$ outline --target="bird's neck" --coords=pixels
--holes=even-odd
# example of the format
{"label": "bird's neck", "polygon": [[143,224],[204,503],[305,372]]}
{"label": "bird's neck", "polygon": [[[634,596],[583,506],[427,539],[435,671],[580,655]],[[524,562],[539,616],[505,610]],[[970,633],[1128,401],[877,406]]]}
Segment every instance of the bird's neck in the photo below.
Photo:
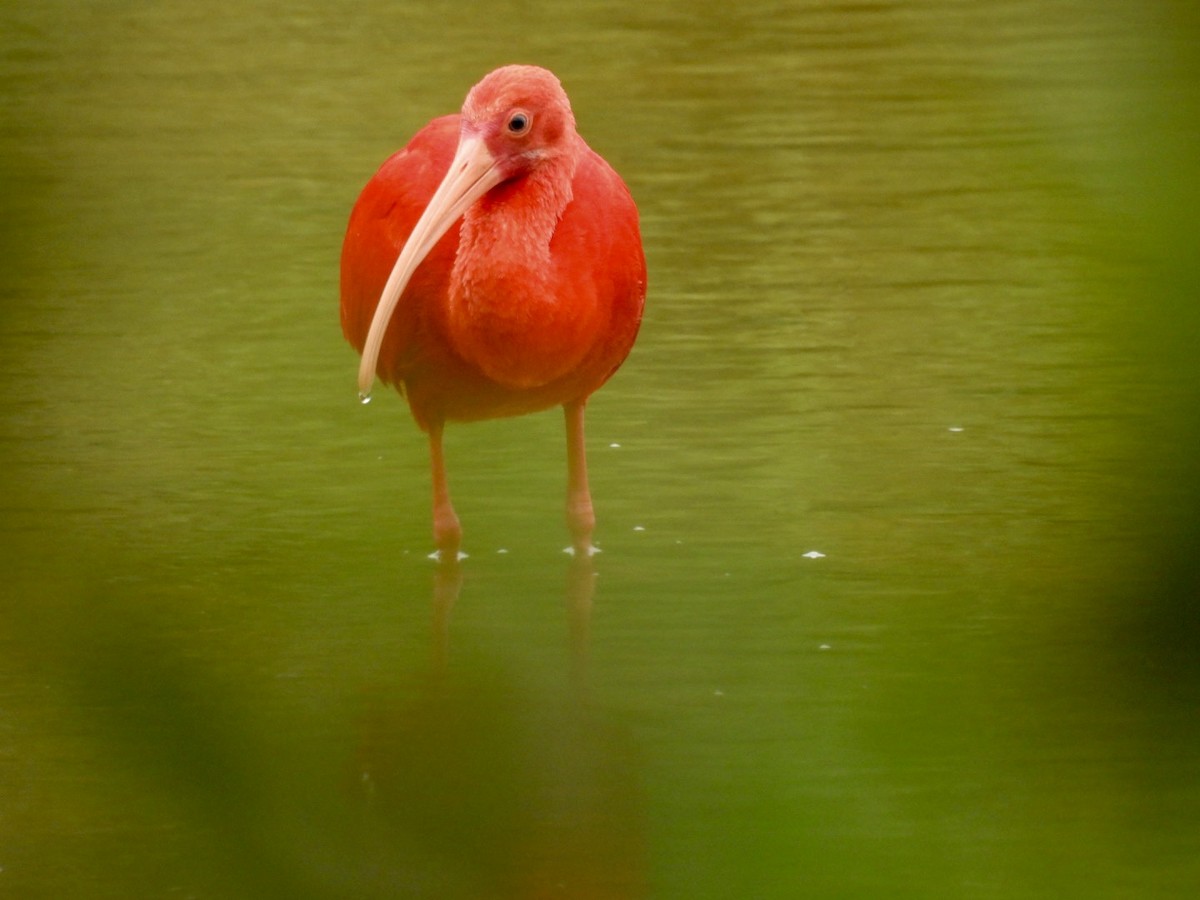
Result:
{"label": "bird's neck", "polygon": [[528,175],[496,187],[464,214],[446,312],[447,337],[457,352],[498,383],[517,388],[529,388],[558,377],[565,362],[557,357],[569,349],[561,346],[564,323],[575,315],[562,291],[561,278],[551,253],[551,245],[562,215],[572,199],[572,185],[577,155],[549,160]]}
{"label": "bird's neck", "polygon": [[488,273],[501,273],[511,268],[544,271],[549,258],[549,246],[560,218],[572,198],[572,184],[576,158],[565,156],[548,162],[529,174],[497,186],[465,212],[454,273],[467,277]]}

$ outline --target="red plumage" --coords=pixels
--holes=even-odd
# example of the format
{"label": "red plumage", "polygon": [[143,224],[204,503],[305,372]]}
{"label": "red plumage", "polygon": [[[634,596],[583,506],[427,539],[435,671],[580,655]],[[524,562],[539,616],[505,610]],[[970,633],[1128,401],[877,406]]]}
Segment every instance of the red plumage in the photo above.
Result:
{"label": "red plumage", "polygon": [[441,431],[445,422],[518,415],[562,404],[568,413],[568,516],[577,549],[591,550],[592,517],[583,454],[583,408],[588,397],[616,371],[632,347],[641,319],[647,278],[636,207],[619,175],[577,135],[568,100],[554,75],[536,67],[513,66],[494,71],[470,91],[461,114],[434,119],[384,164],[365,187],[352,211],[341,257],[341,322],[346,339],[364,356],[359,388],[367,392],[374,374],[403,391],[418,425],[429,433],[433,458],[435,539],[440,550],[457,552],[461,532],[449,501],[441,459]]}

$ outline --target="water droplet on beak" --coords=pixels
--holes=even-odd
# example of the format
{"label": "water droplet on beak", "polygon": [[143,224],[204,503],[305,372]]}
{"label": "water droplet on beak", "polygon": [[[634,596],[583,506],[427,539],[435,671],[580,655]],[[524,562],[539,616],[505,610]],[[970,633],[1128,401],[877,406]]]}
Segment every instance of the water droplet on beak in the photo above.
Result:
{"label": "water droplet on beak", "polygon": [[370,403],[372,398],[370,391],[366,391],[362,392],[359,392],[358,397],[361,404],[365,405]]}

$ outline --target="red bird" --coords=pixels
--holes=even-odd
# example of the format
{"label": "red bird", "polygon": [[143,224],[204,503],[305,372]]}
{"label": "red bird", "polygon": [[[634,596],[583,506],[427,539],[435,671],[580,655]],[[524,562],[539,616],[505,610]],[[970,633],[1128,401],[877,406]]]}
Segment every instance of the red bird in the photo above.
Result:
{"label": "red bird", "polygon": [[533,66],[507,66],[490,73],[469,92],[460,114],[433,119],[366,184],[353,209],[341,254],[341,320],[344,336],[362,355],[358,387],[365,402],[376,376],[401,390],[417,423],[429,436],[432,472],[434,541],[442,559],[457,559],[462,530],[449,496],[442,446],[444,423],[526,414],[560,404],[565,410],[567,441],[567,519],[575,552],[590,553],[595,519],[587,479],[584,432],[585,402],[621,365],[636,338],[645,300],[646,272],[636,206],[621,178],[577,133],[568,98],[554,74]]}

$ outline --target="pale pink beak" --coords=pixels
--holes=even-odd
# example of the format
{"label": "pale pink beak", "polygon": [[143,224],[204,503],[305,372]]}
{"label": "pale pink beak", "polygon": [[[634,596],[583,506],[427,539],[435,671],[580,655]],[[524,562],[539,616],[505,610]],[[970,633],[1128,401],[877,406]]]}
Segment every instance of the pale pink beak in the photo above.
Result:
{"label": "pale pink beak", "polygon": [[359,396],[365,401],[369,396],[375,376],[379,353],[387,326],[405,288],[420,263],[444,235],[473,203],[502,181],[505,175],[482,139],[476,136],[463,136],[447,173],[408,238],[387,281],[376,309],[363,350],[358,377]]}

